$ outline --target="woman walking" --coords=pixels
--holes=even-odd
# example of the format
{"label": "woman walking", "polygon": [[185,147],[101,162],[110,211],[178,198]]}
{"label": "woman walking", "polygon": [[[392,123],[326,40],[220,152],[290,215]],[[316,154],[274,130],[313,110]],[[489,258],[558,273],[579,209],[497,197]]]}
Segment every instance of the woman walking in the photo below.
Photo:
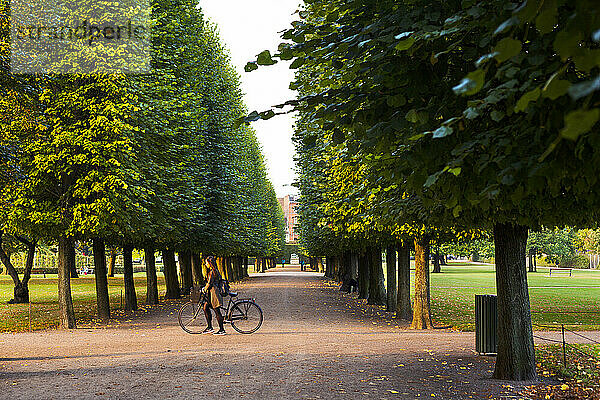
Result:
{"label": "woman walking", "polygon": [[[212,333],[215,335],[226,335],[223,324],[223,317],[219,308],[222,306],[223,300],[219,288],[219,284],[222,278],[217,268],[216,260],[213,256],[209,256],[206,260],[210,268],[207,279],[207,283],[204,289],[204,291],[208,297],[208,301],[204,302],[204,312],[207,322],[207,328],[201,333],[206,334]],[[211,307],[215,312],[216,318],[220,329],[215,333],[212,324],[212,320]]]}

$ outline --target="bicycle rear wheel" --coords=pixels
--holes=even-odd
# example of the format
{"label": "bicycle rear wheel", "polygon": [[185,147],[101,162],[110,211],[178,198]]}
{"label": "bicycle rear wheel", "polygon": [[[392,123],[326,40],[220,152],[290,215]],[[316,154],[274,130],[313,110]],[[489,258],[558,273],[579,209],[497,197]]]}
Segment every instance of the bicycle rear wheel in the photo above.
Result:
{"label": "bicycle rear wheel", "polygon": [[201,309],[201,303],[188,302],[183,305],[179,311],[178,318],[179,323],[182,329],[188,333],[192,334],[196,334],[200,333],[204,330],[205,326],[204,314]]}
{"label": "bicycle rear wheel", "polygon": [[251,300],[242,300],[233,305],[229,315],[229,319],[233,328],[238,332],[244,334],[250,334],[256,332],[261,327],[263,320],[263,313],[259,306]]}

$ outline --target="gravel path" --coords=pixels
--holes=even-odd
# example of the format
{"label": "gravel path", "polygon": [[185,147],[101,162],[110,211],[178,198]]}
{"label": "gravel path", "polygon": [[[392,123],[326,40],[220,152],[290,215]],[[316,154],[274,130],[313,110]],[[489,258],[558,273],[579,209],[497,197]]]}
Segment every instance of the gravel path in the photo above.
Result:
{"label": "gravel path", "polygon": [[379,309],[360,306],[354,295],[342,294],[319,274],[299,272],[288,267],[261,274],[234,286],[242,297],[255,297],[265,313],[265,322],[257,334],[239,335],[229,326],[227,336],[188,335],[177,326],[176,312],[181,302],[170,302],[158,309],[145,312],[138,318],[125,319],[109,328],[84,327],[73,331],[50,331],[0,335],[0,398],[13,399],[134,399],[149,398],[164,399],[201,397],[205,398],[288,399],[354,399],[358,398],[391,399],[439,398],[444,399],[518,398],[513,383],[489,380],[495,358],[477,356],[474,352],[474,334],[440,330],[421,332],[407,330],[406,325],[385,317]]}

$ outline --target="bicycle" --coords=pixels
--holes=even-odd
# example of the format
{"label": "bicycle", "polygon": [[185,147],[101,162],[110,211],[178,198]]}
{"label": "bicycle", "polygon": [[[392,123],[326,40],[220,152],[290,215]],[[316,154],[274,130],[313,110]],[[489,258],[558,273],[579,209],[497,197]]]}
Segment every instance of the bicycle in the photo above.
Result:
{"label": "bicycle", "polygon": [[[220,307],[224,311],[224,323],[230,323],[233,328],[238,332],[244,334],[250,334],[255,332],[261,327],[263,320],[263,314],[261,309],[256,303],[254,299],[236,299],[238,293],[230,291],[222,297],[229,296],[228,308]],[[204,330],[206,321],[204,317],[203,308],[204,303],[208,300],[208,293],[206,293],[199,287],[194,287],[191,292],[190,301],[184,304],[179,311],[178,316],[178,320],[181,327],[185,332],[192,334],[199,334]]]}

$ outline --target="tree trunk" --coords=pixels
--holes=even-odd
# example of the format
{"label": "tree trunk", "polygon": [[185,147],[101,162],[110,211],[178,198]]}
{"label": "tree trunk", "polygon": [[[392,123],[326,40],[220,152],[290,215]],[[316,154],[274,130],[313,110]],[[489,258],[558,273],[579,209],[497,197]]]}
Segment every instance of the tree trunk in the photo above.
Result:
{"label": "tree trunk", "polygon": [[76,262],[76,254],[74,244],[73,242],[70,247],[69,247],[67,260],[69,265],[70,275],[71,278],[78,278],[79,276],[77,271]]}
{"label": "tree trunk", "polygon": [[194,286],[198,286],[200,287],[204,285],[204,277],[202,271],[202,257],[197,253],[192,253],[192,257],[191,261],[192,271],[193,282]]}
{"label": "tree trunk", "polygon": [[440,258],[440,263],[443,267],[444,266],[448,265],[447,260],[447,255],[443,253],[439,253],[439,247],[438,249],[438,254],[440,255],[439,260]]}
{"label": "tree trunk", "polygon": [[261,261],[259,257],[256,257],[255,260],[254,267],[255,273],[258,273],[262,272],[261,263]]}
{"label": "tree trunk", "polygon": [[415,294],[413,310],[413,317],[410,329],[429,329],[433,328],[430,312],[430,295],[429,272],[429,238],[426,236],[415,238]]}
{"label": "tree trunk", "polygon": [[244,277],[249,277],[248,267],[249,263],[249,259],[248,257],[244,257]]}
{"label": "tree trunk", "polygon": [[359,299],[367,299],[369,294],[369,285],[370,279],[369,277],[370,273],[371,253],[371,249],[367,248],[360,254],[358,264]]}
{"label": "tree trunk", "polygon": [[531,380],[536,379],[536,368],[527,279],[525,263],[525,251],[528,233],[528,227],[506,224],[495,224],[494,229],[497,296],[498,308],[498,351],[493,378],[507,380]]}
{"label": "tree trunk", "polygon": [[226,274],[225,278],[229,281],[233,281],[233,257],[229,256],[224,258],[225,264],[225,268]]}
{"label": "tree trunk", "polygon": [[157,275],[155,255],[155,250],[153,245],[149,245],[144,249],[145,255],[144,260],[145,258],[147,281],[147,287],[146,304],[158,304],[159,302]]}
{"label": "tree trunk", "polygon": [[397,308],[397,285],[396,278],[397,274],[396,263],[396,250],[394,246],[388,246],[386,250],[387,283],[387,292],[386,311],[391,312],[395,312]]}
{"label": "tree trunk", "polygon": [[0,230],[0,259],[5,266],[8,274],[10,275],[13,280],[14,286],[16,287],[21,284],[21,282],[15,267],[11,262],[9,254],[6,253],[3,246],[3,231]]}
{"label": "tree trunk", "polygon": [[110,305],[108,289],[107,270],[105,248],[105,242],[101,239],[97,238],[93,240],[94,271],[97,300],[97,317],[103,321],[108,321],[110,318]]}
{"label": "tree trunk", "polygon": [[412,316],[411,300],[410,293],[411,284],[410,281],[410,245],[407,243],[399,246],[397,250],[398,252],[398,282],[397,297],[396,318],[406,320],[410,320]]}
{"label": "tree trunk", "polygon": [[187,251],[179,253],[179,261],[181,280],[183,294],[189,294],[192,287],[193,286],[191,252]]}
{"label": "tree trunk", "polygon": [[234,259],[234,281],[239,281],[243,279],[243,258],[239,256],[235,256]]}
{"label": "tree trunk", "polygon": [[165,299],[177,299],[181,297],[177,273],[177,268],[175,260],[175,254],[173,250],[163,250],[163,257],[164,273],[166,286],[166,290]]}
{"label": "tree trunk", "polygon": [[351,289],[352,271],[351,262],[352,264],[352,255],[350,251],[345,251],[341,259],[342,260],[341,264],[340,273],[341,283],[340,291],[344,292],[349,293]]}
{"label": "tree trunk", "polygon": [[35,257],[36,245],[36,241],[31,241],[24,237],[20,236],[16,236],[17,240],[18,240],[26,246],[27,250],[27,254],[24,273],[23,278],[19,285],[16,285],[14,289],[14,294],[13,303],[29,303],[29,296],[28,283],[30,279],[34,263]]}
{"label": "tree trunk", "polygon": [[13,298],[8,303],[29,303],[29,295],[28,284],[33,266],[35,254],[36,243],[28,240],[22,237],[18,237],[16,238],[27,246],[27,256],[23,280],[20,280],[17,270],[12,263],[8,254],[4,250],[2,246],[2,238],[3,232],[0,230],[0,260],[5,265],[7,272],[13,280],[14,285]]}
{"label": "tree trunk", "polygon": [[232,256],[231,259],[232,271],[231,282],[235,282],[238,281],[239,277],[239,273],[238,272],[240,268],[239,267],[239,257],[235,256]]}
{"label": "tree trunk", "polygon": [[372,247],[371,253],[372,259],[370,265],[371,268],[369,276],[370,280],[369,287],[369,294],[367,300],[367,304],[386,305],[386,296],[385,283],[382,264],[382,252],[379,246]]}
{"label": "tree trunk", "polygon": [[135,288],[133,270],[132,256],[133,246],[129,245],[123,246],[124,281],[125,303],[125,311],[134,311],[138,309]]}
{"label": "tree trunk", "polygon": [[115,248],[114,247],[110,247],[110,258],[108,268],[108,277],[114,277],[115,268],[116,260],[117,253]]}
{"label": "tree trunk", "polygon": [[435,273],[441,273],[440,258],[440,256],[439,247],[436,247],[436,252],[434,256],[434,267],[432,272]]}
{"label": "tree trunk", "polygon": [[62,329],[76,329],[76,324],[72,299],[70,281],[70,272],[71,272],[68,259],[73,245],[71,239],[64,236],[59,236],[58,255],[58,290],[59,312],[59,327]]}
{"label": "tree trunk", "polygon": [[351,252],[350,261],[350,270],[351,278],[355,280],[359,279],[358,278],[358,276],[359,254],[355,252]]}
{"label": "tree trunk", "polygon": [[226,265],[224,257],[215,257],[215,259],[217,266],[218,271],[221,276],[221,277],[226,278]]}

